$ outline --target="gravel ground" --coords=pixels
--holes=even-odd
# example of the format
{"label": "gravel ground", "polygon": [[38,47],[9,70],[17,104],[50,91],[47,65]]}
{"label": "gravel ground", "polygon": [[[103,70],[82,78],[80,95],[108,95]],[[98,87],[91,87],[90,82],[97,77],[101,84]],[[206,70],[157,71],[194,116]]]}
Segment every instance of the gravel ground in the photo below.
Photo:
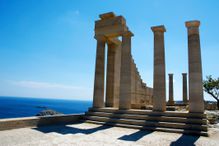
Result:
{"label": "gravel ground", "polygon": [[84,123],[79,123],[79,124],[52,126],[43,127],[39,128],[25,128],[9,130],[4,131],[0,131],[0,146],[61,146],[59,145],[68,146],[70,145],[75,146],[106,146],[110,145],[117,146],[133,146],[131,145],[139,146],[170,146],[178,146],[182,145],[191,146],[197,145],[198,146],[219,146],[219,129],[215,128],[209,128],[210,137],[206,137],[190,136],[181,134],[171,133],[158,132],[142,131],[134,129],[123,128],[115,127],[111,127],[99,125]]}

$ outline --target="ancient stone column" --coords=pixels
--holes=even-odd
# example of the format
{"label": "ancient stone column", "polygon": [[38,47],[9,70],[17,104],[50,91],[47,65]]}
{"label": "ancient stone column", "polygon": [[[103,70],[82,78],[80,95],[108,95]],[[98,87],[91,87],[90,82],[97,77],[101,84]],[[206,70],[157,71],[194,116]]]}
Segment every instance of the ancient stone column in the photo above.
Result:
{"label": "ancient stone column", "polygon": [[116,45],[112,43],[110,44],[108,44],[108,48],[107,61],[107,71],[106,88],[106,106],[109,107],[114,107],[115,89],[114,91],[115,83],[115,67],[116,59],[115,61],[116,53],[115,55],[116,51]]}
{"label": "ancient stone column", "polygon": [[97,41],[96,61],[95,70],[94,90],[93,99],[93,107],[95,108],[99,108],[104,107],[104,77],[105,59],[105,44],[106,40],[104,36],[95,36],[95,37]]}
{"label": "ancient stone column", "polygon": [[168,105],[174,105],[174,101],[173,92],[173,74],[168,74],[169,76],[169,98]]}
{"label": "ancient stone column", "polygon": [[182,95],[183,99],[183,103],[186,104],[188,103],[188,99],[187,86],[187,73],[182,73],[182,79],[183,77],[182,81],[182,85],[183,87],[182,92],[183,90]]}
{"label": "ancient stone column", "polygon": [[194,112],[203,113],[204,111],[204,102],[203,95],[202,76],[202,69],[201,54],[200,45],[199,28],[200,22],[198,21],[189,21],[185,23],[188,31],[188,49],[189,75],[189,112]]}
{"label": "ancient stone column", "polygon": [[151,28],[154,34],[154,63],[153,88],[153,110],[156,111],[165,111],[166,109],[166,90],[165,71],[165,57],[164,38],[164,32],[166,31],[164,26],[162,25],[163,26],[159,26],[151,27]]}
{"label": "ancient stone column", "polygon": [[121,64],[120,81],[120,92],[119,105],[119,109],[123,109],[126,110],[131,108],[131,73],[131,38],[134,35],[129,31],[122,35],[122,40],[121,57]]}
{"label": "ancient stone column", "polygon": [[120,94],[119,96],[120,88],[120,73],[121,69],[120,71],[121,63],[121,43],[116,45],[115,60],[115,72],[114,77],[115,75],[114,82],[114,102],[113,107],[114,107],[118,108],[119,106],[119,98]]}

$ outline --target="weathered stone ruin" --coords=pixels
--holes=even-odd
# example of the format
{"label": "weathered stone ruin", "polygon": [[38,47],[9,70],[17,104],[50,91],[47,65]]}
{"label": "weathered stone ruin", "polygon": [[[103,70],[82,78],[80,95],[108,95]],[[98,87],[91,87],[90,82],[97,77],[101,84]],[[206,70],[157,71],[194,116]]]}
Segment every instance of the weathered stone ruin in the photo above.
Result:
{"label": "weathered stone ruin", "polygon": [[[153,84],[153,88],[149,87],[142,80],[131,53],[131,39],[134,35],[129,29],[123,16],[117,16],[111,12],[100,15],[100,20],[95,21],[95,39],[97,40],[97,44],[95,73],[93,105],[86,114],[86,118],[88,122],[111,125],[143,129],[192,134],[207,135],[207,124],[206,115],[204,112],[204,104],[202,84],[202,71],[201,56],[199,32],[200,21],[189,21],[185,23],[188,34],[188,64],[189,68],[188,72],[189,88],[189,101],[187,95],[187,74],[183,72],[183,103],[189,105],[189,111],[184,112],[180,111],[168,111],[167,105],[172,106],[174,105],[173,82],[173,74],[169,74],[169,99],[166,103],[166,81],[165,56],[164,33],[167,31],[164,25],[155,26],[151,27],[154,37],[154,61]],[[153,108],[150,110],[142,110],[142,103]],[[105,53],[107,49],[107,68],[105,74]],[[105,75],[106,77],[106,88],[105,85]],[[123,38],[120,41],[119,37]]]}

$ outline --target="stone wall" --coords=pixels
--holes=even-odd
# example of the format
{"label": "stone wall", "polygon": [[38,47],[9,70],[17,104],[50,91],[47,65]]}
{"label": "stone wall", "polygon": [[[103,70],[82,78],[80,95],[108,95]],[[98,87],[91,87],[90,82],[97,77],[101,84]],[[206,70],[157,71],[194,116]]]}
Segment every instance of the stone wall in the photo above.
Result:
{"label": "stone wall", "polygon": [[217,106],[217,102],[215,102],[205,101],[205,110],[217,110],[218,109]]}
{"label": "stone wall", "polygon": [[133,57],[132,60],[132,81],[133,79],[132,86],[132,97],[131,104],[132,108],[140,109],[145,108],[148,106],[152,105],[152,101],[153,89],[151,87],[147,87],[146,83],[144,83],[141,77],[137,67],[135,63]]}
{"label": "stone wall", "polygon": [[16,118],[4,119],[0,119],[0,131],[2,130],[6,130],[19,128],[30,127],[35,127],[47,125],[62,124],[69,124],[73,123],[78,122],[81,120],[83,120],[84,115],[82,114],[72,114],[70,115],[56,115],[52,116],[38,117],[34,117]]}

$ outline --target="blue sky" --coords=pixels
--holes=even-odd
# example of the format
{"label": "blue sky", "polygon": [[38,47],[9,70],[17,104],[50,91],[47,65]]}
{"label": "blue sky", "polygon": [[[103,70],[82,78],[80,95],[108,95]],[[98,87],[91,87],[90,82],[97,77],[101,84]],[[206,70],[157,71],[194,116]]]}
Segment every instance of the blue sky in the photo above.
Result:
{"label": "blue sky", "polygon": [[[188,20],[201,20],[200,32],[203,67],[203,77],[212,74],[215,78],[219,76],[218,50],[219,42],[219,15],[219,1],[215,0],[208,1],[200,0],[183,0],[179,1],[173,0],[155,0],[151,1],[143,0],[53,0],[0,0],[0,96],[7,96],[43,97],[60,98],[71,98],[83,100],[92,100],[96,46],[96,42],[94,38],[94,21],[98,19],[99,14],[112,11],[116,14],[124,16],[130,29],[135,35],[132,40],[132,53],[143,80],[147,83],[148,86],[152,86],[153,70],[153,34],[150,27],[156,25],[165,25],[167,31],[165,35],[166,67],[167,74],[174,73],[174,94],[176,99],[180,100],[182,92],[182,77],[181,73],[188,71],[187,40],[187,31],[184,23]],[[205,99],[211,99],[207,94]]]}

